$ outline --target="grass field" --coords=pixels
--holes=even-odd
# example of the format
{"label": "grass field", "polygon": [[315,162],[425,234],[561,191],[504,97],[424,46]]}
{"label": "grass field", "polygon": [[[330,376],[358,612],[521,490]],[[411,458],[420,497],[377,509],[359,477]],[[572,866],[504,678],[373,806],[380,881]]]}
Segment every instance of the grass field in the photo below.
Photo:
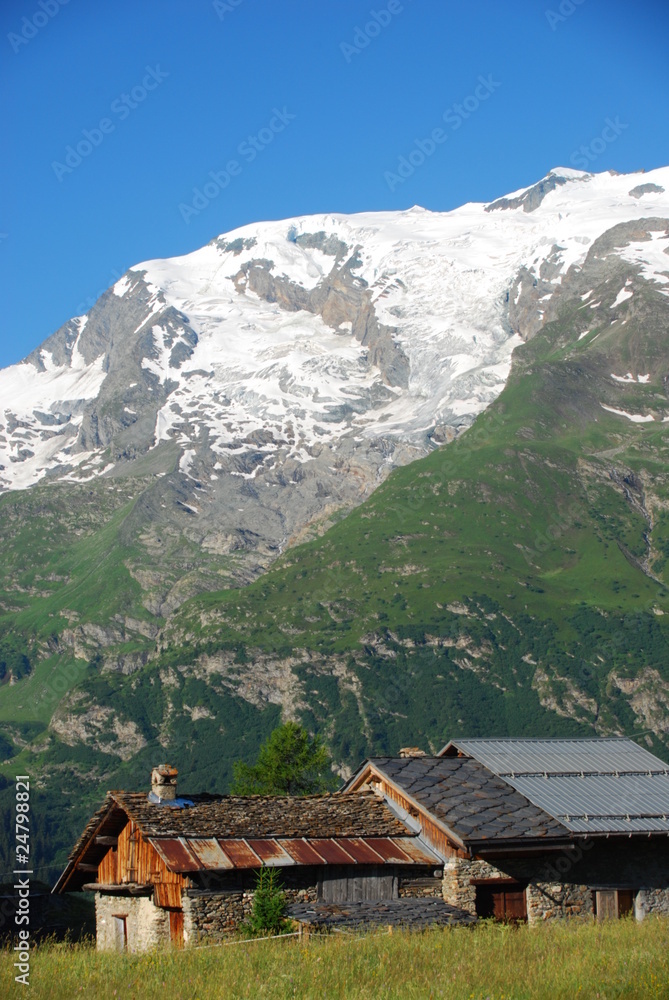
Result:
{"label": "grass field", "polygon": [[[311,938],[307,945],[292,939],[174,952],[156,952],[142,956],[98,955],[92,947],[44,945],[32,955],[29,996],[68,1000],[76,997],[189,1000],[256,998],[299,998],[305,1000],[395,998],[423,1000],[545,1000],[584,998],[643,1000],[669,997],[669,920],[648,919],[641,925],[628,920],[602,925],[590,924],[516,929],[493,924],[414,934],[336,935]],[[0,996],[12,996],[13,959],[7,951],[1,954]]]}

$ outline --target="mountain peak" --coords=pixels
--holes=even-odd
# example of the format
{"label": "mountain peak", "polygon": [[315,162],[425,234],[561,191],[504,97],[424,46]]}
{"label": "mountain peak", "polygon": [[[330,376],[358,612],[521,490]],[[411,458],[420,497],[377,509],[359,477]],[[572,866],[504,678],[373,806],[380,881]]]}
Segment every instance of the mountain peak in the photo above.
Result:
{"label": "mountain peak", "polygon": [[86,314],[67,323],[19,365],[0,372],[0,385],[5,411],[0,421],[0,489],[25,489],[42,480],[82,482],[107,474],[122,475],[145,456],[164,472],[170,465],[163,455],[178,453],[176,468],[186,483],[252,482],[276,491],[272,517],[279,517],[282,476],[296,495],[313,476],[312,510],[352,499],[342,485],[336,462],[359,464],[364,494],[395,465],[405,463],[458,433],[495,399],[505,384],[514,347],[543,323],[546,307],[533,305],[520,325],[511,322],[509,297],[523,271],[546,280],[546,302],[569,267],[579,267],[591,244],[610,228],[639,218],[669,216],[665,169],[645,174],[645,185],[633,187],[632,178],[556,167],[538,183],[486,205],[470,203],[451,212],[434,212],[417,205],[400,212],[316,215],[243,226],[184,256],[144,262],[130,269]]}

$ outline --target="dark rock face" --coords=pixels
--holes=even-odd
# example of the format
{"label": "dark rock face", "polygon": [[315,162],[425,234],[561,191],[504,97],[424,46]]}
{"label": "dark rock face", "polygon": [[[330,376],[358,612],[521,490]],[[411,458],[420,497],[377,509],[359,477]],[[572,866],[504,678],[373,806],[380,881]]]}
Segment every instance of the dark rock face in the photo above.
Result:
{"label": "dark rock face", "polygon": [[485,207],[486,212],[518,208],[522,207],[524,212],[530,213],[534,211],[540,206],[547,194],[568,182],[567,178],[550,173],[547,177],[517,197],[513,198],[501,198]]}
{"label": "dark rock face", "polygon": [[[669,233],[669,219],[649,218],[622,223],[612,227],[592,242],[583,264],[570,268],[559,283],[555,283],[555,277],[560,273],[559,262],[561,248],[556,245],[549,256],[543,260],[537,272],[525,267],[519,271],[509,294],[509,319],[512,329],[525,340],[530,340],[545,323],[556,320],[567,302],[578,297],[584,299],[589,291],[593,292],[582,308],[584,328],[592,327],[598,316],[613,318],[611,311],[620,290],[627,282],[630,289],[637,287],[644,281],[642,265],[625,259],[620,252],[631,243],[651,241],[653,234]],[[621,308],[632,308],[621,303]],[[669,273],[669,256],[666,267]]]}
{"label": "dark rock face", "polygon": [[646,183],[637,186],[628,192],[630,196],[639,199],[645,194],[652,193],[664,193],[664,188],[654,183]]}
{"label": "dark rock face", "polygon": [[379,369],[387,385],[404,387],[408,384],[409,360],[394,339],[398,329],[379,323],[366,282],[353,272],[361,265],[355,250],[340,266],[338,262],[349,250],[341,241],[325,238],[325,234],[306,234],[295,240],[305,246],[315,247],[335,256],[337,261],[329,275],[310,291],[283,276],[275,276],[272,272],[273,262],[259,259],[250,261],[243,265],[235,279],[236,289],[243,294],[249,289],[268,302],[275,302],[288,311],[305,310],[321,317],[326,324],[336,330],[344,323],[350,323],[353,336],[368,349],[369,365]]}

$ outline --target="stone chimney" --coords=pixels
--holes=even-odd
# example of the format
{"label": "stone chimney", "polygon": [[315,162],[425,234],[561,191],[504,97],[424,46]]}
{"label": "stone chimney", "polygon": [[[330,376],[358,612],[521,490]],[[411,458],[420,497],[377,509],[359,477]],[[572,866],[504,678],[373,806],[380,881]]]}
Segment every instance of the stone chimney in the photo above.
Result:
{"label": "stone chimney", "polygon": [[162,801],[174,801],[176,797],[176,791],[178,770],[174,767],[168,764],[161,764],[152,769],[151,778],[151,790],[153,798]]}
{"label": "stone chimney", "polygon": [[421,749],[417,747],[404,747],[399,750],[399,757],[402,758],[420,757],[427,756],[426,752]]}

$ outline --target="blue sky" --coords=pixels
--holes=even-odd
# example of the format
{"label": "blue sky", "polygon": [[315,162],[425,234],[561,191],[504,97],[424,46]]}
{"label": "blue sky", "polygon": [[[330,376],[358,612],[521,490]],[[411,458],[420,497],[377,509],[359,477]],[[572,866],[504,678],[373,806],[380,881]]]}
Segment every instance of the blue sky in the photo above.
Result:
{"label": "blue sky", "polygon": [[[669,163],[669,5],[659,0],[459,0],[214,0],[116,0],[108,4],[69,0],[3,0],[0,10],[3,145],[0,218],[0,270],[4,303],[0,367],[19,360],[74,314],[84,310],[130,266],[145,259],[188,253],[218,234],[250,222],[326,211],[349,212],[406,208],[417,203],[433,210],[448,210],[470,200],[485,201],[536,181],[556,165],[631,171]],[[439,127],[446,139],[436,145],[429,136]]]}

